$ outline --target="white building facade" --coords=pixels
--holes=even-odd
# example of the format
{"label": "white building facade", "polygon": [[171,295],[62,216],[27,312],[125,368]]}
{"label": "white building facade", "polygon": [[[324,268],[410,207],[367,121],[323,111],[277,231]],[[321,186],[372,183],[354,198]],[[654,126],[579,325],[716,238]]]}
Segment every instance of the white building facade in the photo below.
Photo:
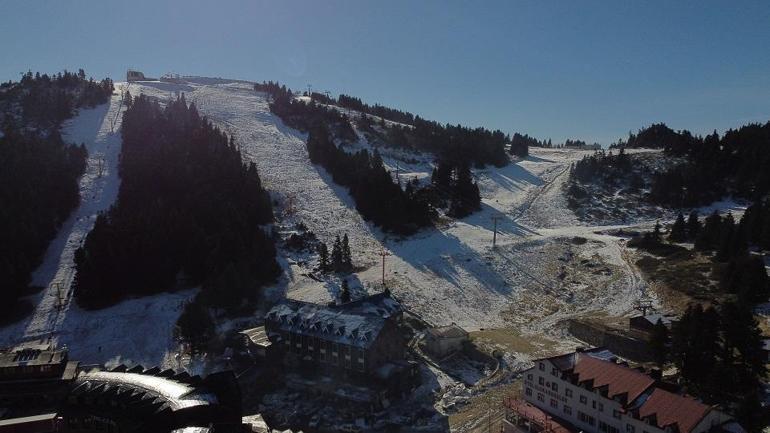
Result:
{"label": "white building facade", "polygon": [[732,420],[729,416],[688,396],[678,395],[660,388],[657,381],[647,374],[623,364],[619,364],[612,359],[606,359],[607,352],[589,352],[573,353],[556,357],[537,360],[534,367],[524,372],[523,399],[554,418],[558,418],[587,433],[702,433],[719,429]]}

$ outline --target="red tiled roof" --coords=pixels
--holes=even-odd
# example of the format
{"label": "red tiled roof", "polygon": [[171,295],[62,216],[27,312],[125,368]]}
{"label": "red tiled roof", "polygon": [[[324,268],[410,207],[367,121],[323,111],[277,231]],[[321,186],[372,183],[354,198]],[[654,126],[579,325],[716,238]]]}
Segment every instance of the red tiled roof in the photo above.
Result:
{"label": "red tiled roof", "polygon": [[593,380],[593,387],[598,388],[608,385],[608,397],[612,398],[623,393],[627,393],[627,402],[633,401],[647,389],[656,382],[649,376],[626,366],[622,366],[615,363],[594,358],[588,355],[579,354],[573,372],[578,375],[578,381],[583,382],[589,380]]}
{"label": "red tiled roof", "polygon": [[690,397],[679,395],[657,388],[656,388],[645,402],[640,406],[639,415],[642,418],[652,415],[656,416],[658,427],[665,428],[666,426],[676,424],[681,433],[689,433],[706,415],[712,408]]}

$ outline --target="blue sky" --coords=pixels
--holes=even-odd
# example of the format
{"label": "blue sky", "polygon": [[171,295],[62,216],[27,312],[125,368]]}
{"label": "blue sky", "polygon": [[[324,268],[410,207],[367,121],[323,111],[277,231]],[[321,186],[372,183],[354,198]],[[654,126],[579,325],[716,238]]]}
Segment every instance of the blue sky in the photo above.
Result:
{"label": "blue sky", "polygon": [[770,119],[770,1],[515,1],[489,2],[449,1],[243,1],[239,2],[157,1],[4,1],[0,2],[0,80],[17,79],[21,71],[55,71],[82,67],[91,75],[122,80],[129,65],[156,77],[165,72],[257,80],[278,80],[294,88],[305,88],[309,82],[316,89],[358,96],[368,102],[378,102],[440,121],[520,132],[557,141],[573,137],[607,144],[649,123],[663,121],[672,127],[702,133]]}

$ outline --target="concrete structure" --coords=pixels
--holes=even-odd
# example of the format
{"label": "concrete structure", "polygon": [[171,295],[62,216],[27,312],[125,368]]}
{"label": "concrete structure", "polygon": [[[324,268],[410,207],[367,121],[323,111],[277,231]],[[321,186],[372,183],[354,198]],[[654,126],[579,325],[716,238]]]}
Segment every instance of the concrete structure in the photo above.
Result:
{"label": "concrete structure", "polygon": [[[593,349],[537,360],[534,367],[524,372],[524,401],[558,422],[558,429],[591,433],[701,433],[724,430],[743,431],[728,415],[691,397],[674,393],[652,376],[618,361],[613,354],[605,350]],[[516,422],[517,416],[503,421],[506,431],[540,431],[530,429],[531,424]]]}
{"label": "concrete structure", "polygon": [[439,327],[431,328],[426,331],[424,343],[427,351],[434,357],[443,358],[451,354],[462,350],[464,345],[469,341],[469,333],[454,323],[450,325]]}

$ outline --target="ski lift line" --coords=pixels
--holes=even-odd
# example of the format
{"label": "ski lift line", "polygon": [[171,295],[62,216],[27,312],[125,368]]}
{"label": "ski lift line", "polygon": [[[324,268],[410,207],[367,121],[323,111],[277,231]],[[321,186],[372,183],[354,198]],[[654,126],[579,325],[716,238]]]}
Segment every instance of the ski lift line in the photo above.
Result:
{"label": "ski lift line", "polygon": [[125,87],[124,91],[122,92],[121,93],[121,101],[120,101],[118,109],[111,123],[111,132],[114,132],[114,127],[120,114],[125,100],[125,96],[130,86],[130,82],[128,82]]}
{"label": "ski lift line", "polygon": [[[517,269],[521,273],[536,283],[540,285],[546,289],[552,292],[557,292],[557,289],[547,283],[545,283],[525,270],[516,260],[507,255],[503,253],[501,249],[495,249],[501,257],[505,259]],[[501,232],[501,236],[503,235]]]}

